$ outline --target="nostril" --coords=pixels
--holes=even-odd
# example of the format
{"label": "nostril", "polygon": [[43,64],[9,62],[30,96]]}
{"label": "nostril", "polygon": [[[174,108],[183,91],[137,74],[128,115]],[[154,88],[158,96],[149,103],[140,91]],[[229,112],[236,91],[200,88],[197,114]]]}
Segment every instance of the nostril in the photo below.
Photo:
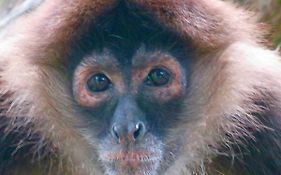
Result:
{"label": "nostril", "polygon": [[119,140],[120,137],[118,133],[118,129],[116,125],[112,126],[112,131],[111,129],[112,135],[115,139]]}
{"label": "nostril", "polygon": [[144,125],[144,124],[140,122],[136,124],[135,129],[136,129],[134,133],[133,133],[135,141],[136,140],[138,139],[141,138],[144,133],[144,128],[145,130]]}
{"label": "nostril", "polygon": [[[145,132],[145,125],[141,122],[136,123],[138,124],[132,125],[127,125],[113,124],[111,128],[111,137],[116,141],[119,143],[126,141],[128,141],[130,142],[139,140],[144,136]],[[131,124],[133,124],[132,122]]]}

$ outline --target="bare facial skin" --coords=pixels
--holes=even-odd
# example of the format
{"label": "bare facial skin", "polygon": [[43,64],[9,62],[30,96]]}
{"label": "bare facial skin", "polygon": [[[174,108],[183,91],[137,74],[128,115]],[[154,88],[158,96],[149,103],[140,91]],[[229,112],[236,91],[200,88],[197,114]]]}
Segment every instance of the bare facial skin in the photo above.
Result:
{"label": "bare facial skin", "polygon": [[[126,65],[122,65],[114,55],[107,49],[100,53],[93,53],[81,61],[74,74],[74,96],[79,106],[95,111],[111,111],[112,117],[103,112],[97,116],[93,113],[90,117],[95,117],[100,121],[106,120],[111,124],[103,129],[100,133],[109,133],[99,137],[99,146],[92,145],[93,149],[99,149],[98,154],[106,173],[110,175],[140,175],[151,174],[156,175],[160,167],[167,148],[164,142],[163,137],[159,135],[159,131],[156,126],[163,123],[159,120],[171,117],[176,118],[176,116],[169,116],[153,109],[155,105],[160,106],[156,109],[172,104],[183,96],[186,91],[186,76],[181,66],[175,57],[158,49],[153,51],[147,51],[142,45],[142,48],[137,49]],[[85,135],[86,138],[98,137],[89,131]],[[151,106],[149,110],[147,104]]]}

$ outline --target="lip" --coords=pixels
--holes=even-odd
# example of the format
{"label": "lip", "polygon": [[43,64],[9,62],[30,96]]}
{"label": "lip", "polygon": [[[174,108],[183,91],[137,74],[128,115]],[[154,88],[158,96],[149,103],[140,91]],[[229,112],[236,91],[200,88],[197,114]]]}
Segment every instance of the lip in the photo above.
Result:
{"label": "lip", "polygon": [[152,162],[158,160],[160,156],[155,153],[143,152],[119,152],[117,153],[109,153],[107,154],[105,159],[110,162],[112,161],[129,162],[129,163],[132,162],[132,163],[137,162],[141,163],[141,162],[145,163],[146,162]]}
{"label": "lip", "polygon": [[119,175],[144,175],[153,172],[155,172],[159,166],[159,165],[161,158],[161,154],[156,152],[144,151],[122,151],[118,152],[109,152],[102,154],[104,155],[102,160],[105,165],[107,165],[108,170],[112,172],[112,171]]}

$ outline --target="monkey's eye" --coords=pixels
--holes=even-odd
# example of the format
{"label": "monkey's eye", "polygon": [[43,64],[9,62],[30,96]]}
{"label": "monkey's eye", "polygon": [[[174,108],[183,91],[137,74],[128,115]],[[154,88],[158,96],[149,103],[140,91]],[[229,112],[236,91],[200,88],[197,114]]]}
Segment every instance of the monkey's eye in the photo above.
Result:
{"label": "monkey's eye", "polygon": [[89,91],[94,92],[101,92],[105,91],[109,89],[112,83],[111,82],[108,77],[105,74],[99,73],[97,74],[96,74],[90,77],[87,82],[87,87]]}
{"label": "monkey's eye", "polygon": [[161,68],[157,68],[152,70],[151,70],[147,77],[145,81],[146,85],[153,86],[163,86],[169,83],[170,81],[171,76],[170,75],[167,71]]}

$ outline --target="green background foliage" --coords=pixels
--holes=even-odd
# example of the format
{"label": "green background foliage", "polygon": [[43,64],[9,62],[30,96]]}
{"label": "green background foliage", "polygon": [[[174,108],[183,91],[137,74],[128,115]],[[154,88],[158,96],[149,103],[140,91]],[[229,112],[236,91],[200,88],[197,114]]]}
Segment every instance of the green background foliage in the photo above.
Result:
{"label": "green background foliage", "polygon": [[269,41],[268,45],[271,47],[276,48],[281,42],[281,0],[224,0],[227,1],[232,1],[236,3],[238,3],[248,9],[253,11],[258,12],[260,18],[260,22],[262,22],[269,25],[270,30],[270,34],[267,37]]}

